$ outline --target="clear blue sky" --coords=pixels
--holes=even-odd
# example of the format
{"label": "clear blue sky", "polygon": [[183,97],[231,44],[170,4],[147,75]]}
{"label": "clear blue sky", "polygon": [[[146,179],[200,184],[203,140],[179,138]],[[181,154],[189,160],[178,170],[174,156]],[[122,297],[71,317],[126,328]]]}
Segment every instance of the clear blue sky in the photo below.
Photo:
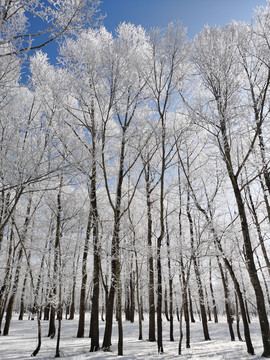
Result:
{"label": "clear blue sky", "polygon": [[[152,27],[166,27],[170,21],[180,20],[184,26],[188,28],[188,37],[193,38],[206,24],[213,25],[218,25],[222,26],[234,19],[235,20],[247,21],[251,20],[253,13],[253,9],[259,6],[267,4],[266,0],[103,0],[101,6],[101,14],[108,14],[104,21],[104,25],[109,31],[114,32],[120,22],[130,22],[136,25],[142,25],[147,31]],[[57,46],[56,42],[52,42],[41,50],[47,53],[51,63],[55,63],[57,56]],[[29,73],[28,65],[25,65],[22,75],[23,82]],[[33,32],[37,31],[34,19],[30,19],[30,26]]]}
{"label": "clear blue sky", "polygon": [[174,20],[180,20],[184,26],[188,28],[188,36],[191,38],[202,29],[205,24],[214,25],[224,25],[232,20],[250,21],[253,13],[253,9],[258,6],[267,4],[266,0],[104,0],[100,10],[108,15],[104,20],[104,25],[109,31],[113,31],[121,21],[130,22],[136,25],[141,25],[148,30],[152,27],[166,27],[168,23]]}

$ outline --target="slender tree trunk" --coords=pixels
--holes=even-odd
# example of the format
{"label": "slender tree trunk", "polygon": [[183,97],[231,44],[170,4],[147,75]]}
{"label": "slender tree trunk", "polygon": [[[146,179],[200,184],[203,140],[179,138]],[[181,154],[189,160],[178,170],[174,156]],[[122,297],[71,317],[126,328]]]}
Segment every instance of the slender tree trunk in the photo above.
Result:
{"label": "slender tree trunk", "polygon": [[183,319],[182,321],[183,317],[183,306],[181,306],[179,321],[180,336],[179,340],[178,351],[178,355],[181,355],[182,353],[182,348],[183,332]]}
{"label": "slender tree trunk", "polygon": [[14,282],[11,290],[11,294],[7,305],[5,327],[4,325],[3,335],[8,335],[12,314],[13,309],[18,288],[20,276],[22,259],[23,253],[23,248],[24,244],[27,234],[30,218],[30,216],[32,200],[33,199],[29,198],[26,212],[26,216],[25,220],[22,234],[18,234],[20,243],[17,261],[17,266],[16,268]]}
{"label": "slender tree trunk", "polygon": [[23,320],[25,306],[24,302],[26,287],[27,280],[28,274],[26,271],[24,278],[22,291],[20,303],[20,311],[18,320]]}
{"label": "slender tree trunk", "polygon": [[81,338],[84,337],[85,325],[85,321],[86,301],[86,297],[87,275],[87,263],[89,247],[90,234],[91,230],[92,218],[92,208],[90,208],[88,216],[88,218],[86,234],[84,246],[82,262],[82,271],[81,288],[80,293],[79,314],[79,320],[77,334],[77,338]]}
{"label": "slender tree trunk", "polygon": [[23,251],[22,246],[20,246],[17,261],[17,266],[16,268],[14,282],[11,290],[11,294],[8,301],[6,311],[5,326],[4,324],[3,335],[5,336],[9,334],[9,330],[12,317],[13,307],[14,307],[15,299],[18,287],[20,276],[21,266]]}
{"label": "slender tree trunk", "polygon": [[207,322],[207,318],[205,306],[204,294],[201,279],[200,272],[194,248],[194,239],[193,222],[189,207],[189,200],[188,198],[187,211],[187,215],[189,223],[190,234],[191,242],[192,255],[193,259],[194,270],[196,278],[198,288],[198,292],[200,305],[200,309],[202,321],[203,330],[205,341],[210,340],[210,336],[209,334]]}
{"label": "slender tree trunk", "polygon": [[[166,224],[167,244],[167,249],[168,265],[169,285],[169,312],[170,332],[170,341],[174,341],[173,326],[173,280],[171,268],[171,263],[170,244],[170,240],[168,224],[168,217],[166,213]],[[164,297],[167,299],[167,296]]]}
{"label": "slender tree trunk", "polygon": [[195,323],[195,321],[193,307],[191,293],[190,288],[188,288],[189,301],[190,319],[192,323]]}
{"label": "slender tree trunk", "polygon": [[94,109],[92,105],[91,119],[92,117],[92,157],[93,155],[92,172],[90,182],[91,190],[90,194],[91,206],[93,214],[93,242],[94,246],[93,263],[93,293],[91,315],[91,331],[91,341],[90,352],[97,351],[100,349],[99,342],[99,312],[100,282],[100,257],[99,234],[99,218],[97,202],[96,181],[96,146],[95,142],[96,138],[96,130],[94,118]]}
{"label": "slender tree trunk", "polygon": [[254,260],[253,251],[249,230],[249,227],[245,209],[237,177],[234,173],[231,158],[229,141],[228,140],[225,120],[222,116],[220,129],[221,128],[223,146],[224,152],[223,152],[226,163],[228,173],[233,189],[240,219],[242,234],[244,242],[244,247],[247,267],[249,275],[255,294],[257,306],[259,320],[262,337],[263,345],[263,357],[270,357],[270,332],[269,323],[266,310],[263,292],[261,286],[258,275]]}
{"label": "slender tree trunk", "polygon": [[148,288],[149,310],[149,322],[148,341],[152,342],[156,341],[155,328],[155,296],[154,273],[154,263],[153,259],[152,240],[152,214],[151,212],[152,204],[150,196],[151,196],[150,181],[150,166],[149,161],[146,166],[145,176],[146,186],[147,211],[147,225],[148,223],[147,229],[148,251],[148,266],[149,272],[148,276],[149,282]]}
{"label": "slender tree trunk", "polygon": [[235,292],[235,301],[236,317],[236,326],[238,339],[239,341],[243,341],[241,336],[240,327],[240,323],[239,310],[238,299],[236,291]]}
{"label": "slender tree trunk", "polygon": [[225,301],[225,308],[228,326],[231,339],[231,341],[235,341],[235,337],[233,329],[232,313],[231,310],[229,295],[229,290],[226,277],[225,275],[221,264],[219,258],[217,258],[217,260],[221,276],[223,286]]}
{"label": "slender tree trunk", "polygon": [[57,358],[61,356],[60,353],[60,342],[61,334],[62,318],[63,314],[62,297],[62,279],[61,272],[62,274],[61,253],[61,242],[60,244],[61,236],[60,230],[61,224],[61,213],[62,209],[61,200],[61,194],[62,178],[60,182],[60,187],[58,197],[58,208],[57,225],[56,229],[57,247],[58,256],[57,257],[58,262],[57,264],[57,268],[58,290],[58,303],[57,312],[58,324],[57,335],[56,350],[55,357]]}
{"label": "slender tree trunk", "polygon": [[267,251],[265,246],[263,237],[260,224],[257,213],[252,197],[250,189],[249,185],[248,187],[247,185],[246,189],[249,201],[249,205],[250,211],[251,212],[255,227],[256,227],[257,232],[260,245],[262,252],[267,268],[269,276],[270,276],[270,262],[268,256]]}
{"label": "slender tree trunk", "polygon": [[[38,300],[41,282],[42,277],[43,273],[45,258],[45,251],[44,251],[41,262],[40,267],[39,275],[37,281],[36,287],[34,293],[34,305],[35,311],[37,315],[38,338],[37,346],[36,348],[31,355],[32,356],[36,356],[40,350],[41,346],[41,313],[39,317],[40,309],[40,308]],[[32,275],[32,271],[30,270],[30,277],[33,289],[34,289],[34,280]],[[48,244],[46,243],[45,250],[46,250]],[[29,265],[29,269],[32,269],[30,268],[30,263]]]}
{"label": "slender tree trunk", "polygon": [[[77,273],[79,260],[80,256],[79,254],[77,255],[77,247],[76,245],[75,252],[73,262],[73,272],[71,296],[70,304],[69,309],[69,320],[73,320],[75,315],[75,299],[76,291]],[[77,257],[77,260],[76,258]]]}
{"label": "slender tree trunk", "polygon": [[204,289],[206,301],[207,307],[208,317],[208,321],[212,321],[211,312],[209,302],[208,294],[206,286],[205,287],[205,291]]}
{"label": "slender tree trunk", "polygon": [[56,331],[55,323],[56,307],[56,303],[58,303],[56,296],[57,296],[57,285],[61,286],[59,276],[59,264],[61,260],[60,257],[61,256],[60,251],[61,228],[61,211],[62,213],[61,197],[63,182],[63,175],[61,175],[60,178],[59,190],[57,196],[57,205],[56,228],[55,236],[54,253],[53,276],[53,286],[51,291],[52,293],[52,300],[50,312],[50,316],[48,336],[52,339],[55,335]]}
{"label": "slender tree trunk", "polygon": [[168,294],[166,286],[165,285],[164,298],[164,312],[166,319],[169,322],[170,321],[168,311]]}
{"label": "slender tree trunk", "polygon": [[14,256],[12,256],[13,245],[14,237],[14,229],[15,225],[13,220],[12,223],[10,231],[9,242],[8,255],[6,265],[6,269],[2,285],[0,289],[0,335],[1,333],[2,322],[8,297],[9,290],[11,285],[12,274],[11,270],[14,262]]}
{"label": "slender tree trunk", "polygon": [[138,311],[139,329],[138,341],[143,339],[142,330],[142,310],[143,312],[140,295],[139,277],[139,273],[138,258],[137,251],[135,249],[135,257],[136,275],[136,292]]}
{"label": "slender tree trunk", "polygon": [[218,319],[217,308],[215,299],[213,286],[212,279],[212,272],[211,259],[210,257],[209,266],[209,285],[211,294],[212,302],[212,306],[214,317],[215,324],[216,323],[218,323]]}
{"label": "slender tree trunk", "polygon": [[255,249],[255,253],[258,264],[258,266],[260,270],[262,277],[265,289],[267,299],[269,308],[270,306],[270,296],[269,289],[265,276],[260,260],[256,250]]}

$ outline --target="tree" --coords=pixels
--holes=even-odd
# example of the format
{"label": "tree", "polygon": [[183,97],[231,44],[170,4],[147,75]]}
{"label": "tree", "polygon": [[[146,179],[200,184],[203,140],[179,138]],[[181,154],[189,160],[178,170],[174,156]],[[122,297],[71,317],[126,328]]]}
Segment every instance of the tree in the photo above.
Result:
{"label": "tree", "polygon": [[[28,1],[22,0],[8,0],[1,3],[0,26],[1,39],[0,46],[2,50],[0,56],[7,56],[41,48],[42,47],[64,35],[76,35],[81,30],[91,25],[96,25],[101,17],[96,16],[98,12],[99,0],[83,0],[75,1],[71,0],[55,1],[32,0]],[[34,19],[39,21],[39,27],[37,30],[31,27],[31,22]],[[44,34],[47,37],[44,39]]]}
{"label": "tree", "polygon": [[161,257],[161,246],[165,233],[165,210],[164,206],[165,192],[165,174],[170,158],[172,147],[167,148],[167,132],[170,103],[172,98],[177,90],[177,86],[182,87],[186,75],[185,70],[187,54],[185,40],[185,32],[179,24],[171,24],[163,32],[157,29],[153,30],[150,35],[150,43],[151,47],[146,69],[150,69],[149,72],[144,73],[147,83],[152,101],[160,122],[159,127],[158,142],[160,145],[160,160],[161,164],[160,173],[160,184],[159,209],[160,215],[159,219],[160,223],[160,233],[157,240],[157,336],[158,353],[163,353],[162,330],[162,280]]}
{"label": "tree", "polygon": [[[209,119],[207,125],[209,129],[215,134],[218,147],[226,166],[228,176],[231,183],[241,223],[241,227],[246,259],[246,263],[251,282],[255,292],[258,312],[262,336],[264,346],[263,357],[270,357],[270,332],[265,305],[264,297],[258,276],[253,254],[251,237],[249,228],[245,206],[239,182],[239,177],[245,164],[249,158],[258,136],[258,128],[252,133],[252,137],[242,158],[236,163],[232,155],[234,148],[235,141],[232,137],[232,131],[235,135],[233,118],[234,119],[236,101],[239,101],[241,85],[240,78],[241,70],[236,59],[236,50],[232,42],[235,36],[234,26],[230,25],[223,29],[214,29],[207,26],[202,33],[197,36],[195,43],[194,62],[202,78],[205,87],[214,101],[215,107],[211,108],[211,114],[203,114],[204,119]],[[213,51],[213,56],[210,57],[208,51]]]}

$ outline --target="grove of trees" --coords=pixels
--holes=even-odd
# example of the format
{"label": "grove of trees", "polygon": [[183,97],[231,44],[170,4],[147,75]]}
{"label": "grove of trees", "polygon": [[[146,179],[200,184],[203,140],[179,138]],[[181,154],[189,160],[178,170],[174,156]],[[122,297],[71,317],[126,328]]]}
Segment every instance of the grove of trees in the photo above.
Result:
{"label": "grove of trees", "polygon": [[[138,340],[142,339],[142,328],[148,328],[148,341],[157,342],[157,353],[164,353],[162,321],[170,322],[170,341],[181,331],[175,354],[181,354],[184,334],[187,348],[191,347],[190,326],[196,312],[202,324],[202,333],[206,342],[212,338],[208,325],[209,321],[219,322],[219,317],[225,315],[228,323],[228,339],[245,340],[248,354],[254,354],[249,317],[257,315],[260,326],[264,357],[270,357],[270,331],[268,318],[270,310],[270,261],[269,257],[270,197],[270,5],[256,9],[251,23],[232,22],[223,27],[206,27],[192,40],[187,39],[185,29],[177,22],[169,24],[167,28],[147,31],[140,26],[124,23],[119,25],[114,36],[100,25],[99,0],[24,1],[20,0],[1,1],[0,28],[0,308],[0,336],[7,336],[14,316],[22,320],[25,312],[36,316],[38,344],[32,355],[36,355],[42,346],[41,321],[49,321],[48,337],[57,337],[56,357],[60,356],[62,317],[73,320],[76,312],[79,317],[76,337],[90,336],[89,351],[110,351],[113,321],[118,321],[118,355],[124,355],[124,331],[123,320],[133,322],[138,319]],[[52,40],[60,42],[58,64],[51,64],[47,54],[40,49]],[[41,23],[39,32],[31,33],[28,23],[37,17]],[[21,81],[21,75],[29,61],[29,81]],[[100,321],[106,322],[103,340],[99,337]],[[91,312],[90,328],[86,331],[86,315]],[[239,322],[243,323],[244,335],[240,330]]]}

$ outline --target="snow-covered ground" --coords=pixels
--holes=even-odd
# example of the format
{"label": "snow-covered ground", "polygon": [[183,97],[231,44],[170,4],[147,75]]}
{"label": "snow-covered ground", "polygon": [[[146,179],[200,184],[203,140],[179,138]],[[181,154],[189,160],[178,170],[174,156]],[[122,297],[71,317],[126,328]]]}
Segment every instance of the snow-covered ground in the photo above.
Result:
{"label": "snow-covered ground", "polygon": [[[118,358],[125,360],[134,359],[150,360],[151,359],[202,359],[221,360],[225,359],[232,360],[261,359],[262,345],[259,327],[257,319],[252,319],[251,330],[252,340],[256,355],[254,356],[247,355],[245,343],[237,341],[231,342],[229,337],[228,328],[224,318],[217,324],[209,321],[209,328],[211,341],[203,341],[202,328],[201,323],[197,321],[195,324],[191,324],[191,349],[185,349],[185,338],[183,339],[182,350],[182,356],[178,356],[179,324],[175,319],[174,329],[175,342],[169,342],[169,324],[164,318],[163,323],[163,336],[164,354],[160,355],[157,354],[157,344],[148,342],[147,339],[147,317],[143,324],[143,332],[144,340],[138,341],[138,323],[131,324],[128,322],[124,322],[124,356]],[[25,320],[21,321],[16,320],[17,314],[12,321],[9,336],[0,336],[0,360],[24,360],[29,358],[37,343],[37,325],[36,321]],[[62,324],[61,349],[61,359],[73,360],[98,359],[106,359],[111,360],[117,358],[117,325],[115,322],[113,330],[112,351],[108,353],[100,351],[96,353],[89,353],[90,343],[90,339],[87,337],[80,339],[76,338],[77,327],[78,319],[71,321],[63,320]],[[48,326],[48,322],[42,321],[42,344],[41,349],[36,359],[42,360],[54,358],[55,353],[56,339],[50,339],[46,337]],[[104,328],[104,323],[100,322],[100,343],[102,343],[102,339]],[[87,326],[89,323],[89,318],[87,318]],[[89,330],[87,327],[86,335],[87,335]]]}

